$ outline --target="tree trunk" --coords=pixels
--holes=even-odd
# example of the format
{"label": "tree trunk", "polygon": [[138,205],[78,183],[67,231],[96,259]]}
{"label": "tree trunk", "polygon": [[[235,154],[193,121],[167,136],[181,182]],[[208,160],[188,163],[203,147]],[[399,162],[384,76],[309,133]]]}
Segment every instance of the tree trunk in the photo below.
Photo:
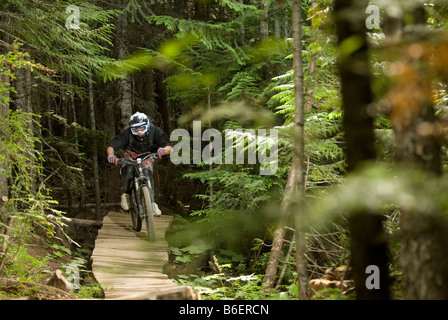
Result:
{"label": "tree trunk", "polygon": [[[95,193],[96,215],[96,220],[102,221],[101,203],[100,192],[99,169],[98,162],[98,146],[96,140],[93,143],[92,157],[93,163],[93,173]],[[96,131],[95,108],[93,94],[94,96],[91,74],[89,77],[88,88],[89,108],[91,127],[91,131]]]}
{"label": "tree trunk", "polygon": [[[68,110],[70,106],[71,100],[66,100],[65,101],[64,96],[67,92],[66,93],[64,89],[61,89],[61,98],[60,96],[62,103],[62,117],[69,123],[68,115],[69,111]],[[68,212],[70,213],[72,212],[73,200],[73,195],[72,190],[71,188],[67,188],[66,192],[68,207]],[[68,141],[68,128],[66,124],[64,124],[63,127],[63,139],[64,141]],[[70,164],[69,160],[70,162],[69,156],[67,152],[63,152],[62,156],[64,161],[65,165],[69,166]],[[68,77],[67,75],[67,83],[71,82],[72,81],[68,79],[69,75]]]}
{"label": "tree trunk", "polygon": [[[129,119],[132,114],[133,110],[132,99],[132,81],[130,75],[126,75],[126,77],[117,81],[117,85],[118,97],[117,106],[120,111],[120,115],[119,130],[123,129],[127,127]],[[116,38],[117,58],[121,59],[125,58],[128,54],[127,45],[126,47],[127,39],[127,29],[128,27],[127,14],[128,13],[124,12],[117,16],[116,29]],[[124,10],[126,1],[122,0],[118,0],[119,8]]]}
{"label": "tree trunk", "polygon": [[[367,1],[341,0],[335,0],[335,12],[338,41],[339,45],[345,41],[349,42],[355,39],[361,42],[358,49],[353,52],[347,52],[352,49],[340,46],[340,50],[346,50],[340,52],[339,64],[342,88],[342,97],[344,108],[344,120],[345,141],[348,171],[354,171],[358,165],[370,160],[375,159],[373,119],[368,113],[368,105],[372,103],[371,81],[368,56],[368,47],[365,32],[365,28],[364,11],[360,11],[368,5]],[[349,13],[358,10],[359,14]]]}
{"label": "tree trunk", "polygon": [[295,106],[294,129],[294,159],[293,163],[295,172],[295,196],[297,203],[295,215],[294,214],[296,234],[295,236],[296,244],[296,266],[299,284],[299,299],[308,299],[308,282],[306,256],[306,248],[305,233],[306,229],[305,222],[304,193],[305,193],[304,162],[304,101],[302,51],[302,20],[301,16],[302,10],[300,0],[293,0],[292,7],[293,52],[293,62],[295,94],[294,92]]}
{"label": "tree trunk", "polygon": [[265,39],[269,37],[269,32],[268,13],[268,9],[267,0],[261,0],[261,6],[262,14],[260,18],[260,35],[261,39]]}
{"label": "tree trunk", "polygon": [[[23,67],[15,70],[16,77],[12,84],[16,92],[12,96],[13,104],[16,111],[20,111],[28,114],[27,119],[27,125],[30,133],[34,135],[33,129],[33,125],[31,113],[33,112],[31,105],[31,71],[30,67]],[[28,174],[34,178],[31,181],[31,191],[36,189],[37,174],[34,168],[32,168]],[[29,148],[25,152],[30,161],[33,161],[35,152],[34,148]]]}
{"label": "tree trunk", "polygon": [[[416,212],[402,211],[400,219],[400,228],[402,237],[401,256],[401,261],[403,269],[403,284],[406,299],[448,299],[448,265],[446,261],[448,254],[448,218],[441,212],[432,212],[429,207],[426,212]],[[435,117],[432,102],[432,90],[431,75],[428,75],[428,65],[433,63],[431,55],[414,56],[411,60],[405,53],[400,56],[402,63],[414,69],[415,78],[406,78],[402,84],[402,88],[398,87],[398,91],[405,89],[405,91],[416,95],[409,98],[416,104],[414,108],[409,107],[404,110],[396,105],[392,105],[392,125],[395,133],[396,153],[396,160],[408,167],[428,172],[428,177],[437,178],[442,174],[441,161],[441,148],[437,137],[431,134],[427,135],[420,128],[434,126]],[[413,13],[415,23],[425,26],[427,20],[424,7],[420,5]],[[408,53],[412,45],[426,46],[426,43],[413,42],[404,47]],[[419,91],[406,90],[406,86],[417,87]],[[415,38],[419,39],[419,34],[415,34]],[[407,34],[408,38],[412,39],[412,35]],[[408,112],[407,117],[401,113]],[[404,23],[396,22],[400,26]]]}
{"label": "tree trunk", "polygon": [[281,207],[281,213],[279,223],[276,228],[268,262],[266,267],[265,274],[263,281],[269,288],[273,288],[277,275],[277,270],[282,251],[285,233],[284,227],[287,223],[288,218],[289,220],[290,213],[296,178],[296,170],[295,172],[297,166],[294,163],[288,173],[288,179],[283,196]]}
{"label": "tree trunk", "polygon": [[[246,30],[244,25],[241,25],[240,28],[240,34],[241,40],[244,44],[245,37],[246,35]],[[244,4],[244,0],[238,0],[240,4]]]}
{"label": "tree trunk", "polygon": [[[273,25],[273,33],[275,38],[280,39],[282,38],[281,31],[281,20],[278,16],[274,18]],[[281,7],[281,5],[279,1],[275,1],[274,6],[275,10],[278,11]]]}
{"label": "tree trunk", "polygon": [[158,107],[158,111],[161,118],[159,123],[156,122],[158,126],[162,128],[165,132],[169,134],[171,128],[170,123],[170,118],[171,116],[169,112],[170,108],[168,104],[168,91],[165,82],[166,77],[166,73],[161,72],[157,72],[155,75],[156,92],[157,92],[156,102]]}
{"label": "tree trunk", "polygon": [[[351,243],[350,247],[351,255],[351,262],[354,272],[354,279],[356,287],[356,293],[357,299],[370,300],[387,300],[390,298],[389,287],[390,284],[388,272],[388,251],[386,239],[383,229],[383,219],[380,214],[367,212],[352,212],[349,221],[349,227],[351,238]],[[368,287],[366,283],[367,279],[372,274],[366,269],[370,266],[377,266],[379,271],[378,278],[379,288],[374,288]]]}
{"label": "tree trunk", "polygon": [[[10,87],[10,76],[1,74],[1,80],[6,91],[3,94],[3,98],[0,102],[0,115],[3,117],[7,117],[9,112]],[[0,197],[4,196],[8,196],[8,184],[7,173],[8,163],[0,163]]]}
{"label": "tree trunk", "polygon": [[[368,1],[350,0],[335,0],[334,12],[339,46],[339,65],[342,88],[342,96],[344,111],[345,150],[348,172],[352,172],[364,162],[375,159],[373,120],[368,111],[368,106],[372,103],[371,80],[368,56],[368,47],[365,30],[365,10],[368,5]],[[380,214],[368,212],[352,212],[349,221],[351,240],[351,258],[354,274],[356,289],[357,299],[389,299],[389,287],[387,259],[387,248],[382,226],[382,218]],[[379,269],[380,281],[380,289],[368,289],[366,285],[367,275],[366,270],[369,265],[374,265]],[[354,50],[348,43],[355,40],[359,42]]]}
{"label": "tree trunk", "polygon": [[400,221],[400,227],[402,230],[401,262],[403,266],[403,286],[405,290],[405,299],[429,300],[448,300],[448,273],[446,261],[446,257],[448,257],[448,218],[442,214],[438,215],[433,213],[429,214],[418,212],[416,213],[406,212],[402,214]]}
{"label": "tree trunk", "polygon": [[[77,211],[80,212],[85,203],[86,193],[87,192],[84,171],[80,173],[81,184],[82,188],[81,194],[79,200]],[[70,109],[72,116],[73,123],[78,123],[78,119],[77,115],[75,102],[75,98],[73,90],[70,90],[69,95],[69,103]],[[78,155],[79,153],[79,136],[78,129],[74,125],[73,130],[75,149],[75,154]],[[73,84],[72,77],[69,73],[68,78],[68,83],[71,87]]]}
{"label": "tree trunk", "polygon": [[290,211],[294,212],[296,251],[296,266],[298,277],[299,299],[303,300],[308,299],[308,278],[307,273],[305,231],[306,229],[304,215],[304,195],[305,191],[304,166],[304,108],[303,85],[302,46],[302,32],[301,5],[300,0],[294,0],[292,9],[293,33],[293,60],[295,95],[294,141],[294,157],[292,165],[288,175],[288,181],[286,185],[281,207],[281,214],[279,224],[275,232],[272,247],[263,282],[269,287],[273,286],[275,282],[279,260],[282,250],[285,232],[284,227],[290,215]]}

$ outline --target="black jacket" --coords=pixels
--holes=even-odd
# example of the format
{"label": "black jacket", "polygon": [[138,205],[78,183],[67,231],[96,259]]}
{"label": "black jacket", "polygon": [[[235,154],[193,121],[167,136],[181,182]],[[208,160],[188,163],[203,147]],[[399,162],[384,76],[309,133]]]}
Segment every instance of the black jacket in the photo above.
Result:
{"label": "black jacket", "polygon": [[115,152],[119,150],[129,150],[138,154],[150,152],[154,153],[159,148],[168,146],[172,146],[172,145],[167,135],[158,127],[152,124],[151,125],[148,134],[145,135],[142,141],[137,140],[132,133],[130,127],[123,130],[117,135],[112,139],[109,145],[114,148]]}

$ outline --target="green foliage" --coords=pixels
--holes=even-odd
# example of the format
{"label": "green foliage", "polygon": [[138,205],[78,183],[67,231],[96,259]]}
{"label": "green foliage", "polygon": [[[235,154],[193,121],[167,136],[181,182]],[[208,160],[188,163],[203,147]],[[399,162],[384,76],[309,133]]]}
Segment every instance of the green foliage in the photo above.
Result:
{"label": "green foliage", "polygon": [[19,281],[30,282],[38,282],[46,275],[47,271],[47,267],[46,263],[49,257],[36,257],[29,254],[27,248],[23,246],[19,246],[18,244],[12,244],[8,250],[6,259],[10,262],[6,266],[4,276],[15,279]]}
{"label": "green foliage", "polygon": [[180,248],[176,247],[171,247],[170,250],[171,254],[174,256],[174,262],[177,263],[188,263],[198,258],[198,256],[206,252],[211,249],[211,248],[210,244],[202,243],[195,245],[191,245],[184,247]]}
{"label": "green foliage", "polygon": [[[29,67],[31,70],[36,69],[45,70],[46,68],[40,64],[34,62],[29,60],[29,54],[20,50],[23,44],[14,42],[11,48],[12,50],[3,55],[0,55],[0,75],[9,79],[14,80],[15,79],[15,75],[13,71],[15,69],[25,68]],[[10,92],[15,92],[15,90],[8,82],[2,81],[0,83],[0,93],[1,99],[0,104],[6,105],[10,102],[8,98]]]}
{"label": "green foliage", "polygon": [[263,275],[252,274],[244,275],[240,275],[233,277],[227,274],[226,271],[230,269],[231,265],[227,264],[217,266],[224,272],[201,276],[197,275],[179,275],[176,281],[181,285],[186,285],[190,286],[201,294],[201,298],[207,300],[249,300],[272,299],[286,299],[291,297],[286,294],[280,295],[267,290],[262,282]]}
{"label": "green foliage", "polygon": [[219,257],[214,256],[213,259],[215,266],[217,272],[210,274],[202,274],[178,275],[176,281],[181,285],[186,285],[190,286],[201,294],[201,298],[205,300],[258,300],[297,299],[297,286],[294,282],[286,286],[284,291],[278,292],[267,289],[262,282],[263,278],[263,274],[247,273],[247,266],[242,266],[242,269],[235,268],[232,262],[243,259],[236,254],[228,250],[221,250]]}
{"label": "green foliage", "polygon": [[[173,89],[177,89],[174,99],[189,105],[204,105],[207,98],[211,98],[211,104],[218,99],[230,102],[245,101],[236,108],[247,113],[247,105],[252,105],[274,111],[281,125],[275,127],[278,131],[278,172],[272,176],[259,176],[256,165],[201,165],[183,177],[189,179],[195,179],[208,186],[208,193],[197,195],[204,203],[203,207],[190,213],[200,225],[193,234],[214,242],[213,249],[219,261],[230,264],[228,273],[251,270],[256,273],[263,274],[269,254],[259,254],[266,247],[260,246],[251,252],[254,238],[271,238],[270,228],[277,217],[279,200],[277,196],[282,193],[286,182],[286,174],[291,165],[294,141],[291,123],[294,115],[294,87],[290,65],[290,42],[272,39],[267,39],[250,46],[238,46],[245,53],[237,60],[230,59],[231,55],[219,55],[214,51],[205,53],[199,44],[181,54],[188,57],[188,67],[180,69],[181,73],[172,78]],[[308,192],[318,193],[322,188],[339,184],[345,164],[342,146],[342,115],[338,80],[336,76],[334,40],[326,36],[312,38],[311,30],[305,25],[306,40],[309,54],[304,54],[306,67],[305,82],[307,87],[313,88],[312,94],[306,98],[312,107],[306,114],[306,156],[307,170],[306,175]],[[238,113],[233,113],[233,104],[226,103],[222,107],[227,113],[221,112],[220,107],[214,107],[201,116],[201,120],[210,119],[215,122],[227,116],[224,128],[236,129],[241,121]],[[214,275],[210,278],[200,277],[188,280],[201,287],[213,282],[212,292],[210,297],[226,297],[228,287],[224,286],[223,275]],[[204,70],[217,75],[216,85],[212,89],[200,86],[198,74],[204,74]],[[284,297],[294,296],[293,272],[291,267],[287,269],[285,281],[289,284],[282,287]],[[191,262],[194,257],[185,250],[175,249],[176,262]],[[234,148],[242,146],[245,151],[249,148],[249,141],[235,140]],[[311,58],[318,67],[314,73],[308,72]],[[269,81],[267,70],[281,74]],[[233,239],[242,236],[244,244]],[[240,232],[233,231],[237,225]],[[252,286],[260,285],[253,281]],[[192,65],[199,66],[193,70]]]}
{"label": "green foliage", "polygon": [[78,299],[99,299],[104,298],[104,293],[99,283],[95,282],[90,284],[82,285],[76,295]]}
{"label": "green foliage", "polygon": [[180,284],[188,284],[198,291],[204,299],[213,300],[251,300],[266,299],[266,295],[263,294],[262,289],[263,288],[261,275],[255,275],[253,274],[236,277],[228,277],[221,273],[219,274],[215,274],[203,277],[191,276],[182,277],[177,280]]}
{"label": "green foliage", "polygon": [[[170,75],[166,81],[171,93],[170,99],[176,101],[184,111],[189,111],[196,106],[213,105],[220,101],[249,101],[258,105],[268,91],[269,83],[266,73],[276,72],[276,68],[282,68],[284,64],[283,58],[290,53],[290,41],[271,38],[258,41],[258,35],[254,35],[252,26],[258,26],[260,10],[254,5],[227,0],[210,4],[217,10],[227,10],[220,20],[211,14],[210,21],[181,18],[176,12],[169,16],[152,13],[147,17],[148,22],[163,27],[168,31],[172,38],[161,43],[156,51],[145,47],[139,52],[121,61],[111,62],[102,74],[104,80],[112,80],[120,77],[125,73],[135,72],[147,68],[152,68],[169,71]],[[241,29],[243,25],[248,31],[244,33],[249,41],[241,38]],[[282,6],[284,11],[289,12],[289,7]],[[283,11],[282,15],[288,14]]]}
{"label": "green foliage", "polygon": [[62,245],[59,245],[55,243],[51,244],[51,246],[54,249],[52,255],[51,253],[50,258],[55,258],[53,259],[61,258],[67,255],[71,255],[72,253],[72,251],[68,248]]}
{"label": "green foliage", "polygon": [[[55,202],[48,195],[48,190],[44,184],[35,185],[42,177],[41,154],[34,149],[39,140],[34,137],[28,124],[35,115],[24,113],[18,111],[14,112],[11,111],[7,116],[0,116],[0,144],[4,147],[4,151],[0,156],[0,162],[8,165],[3,167],[1,174],[12,181],[12,185],[10,189],[11,196],[6,206],[9,215],[17,215],[19,218],[42,227],[53,235],[54,227],[53,222],[61,221],[61,213],[49,207]],[[49,220],[46,211],[47,210],[52,213],[53,221]]]}
{"label": "green foliage", "polygon": [[42,128],[41,143],[42,157],[46,159],[44,168],[47,184],[51,186],[57,186],[61,189],[69,191],[73,197],[82,196],[86,191],[89,186],[90,181],[84,178],[86,168],[92,167],[92,161],[88,158],[92,151],[92,143],[86,143],[95,141],[100,145],[105,145],[105,137],[104,132],[91,130],[77,123],[68,123],[67,119],[59,115],[53,113],[43,114],[55,124],[65,127],[68,132],[77,132],[72,138],[66,138],[52,134],[47,128]]}
{"label": "green foliage", "polygon": [[[435,177],[421,171],[402,168],[396,168],[382,164],[372,164],[361,169],[357,173],[346,178],[343,183],[337,187],[323,199],[312,203],[310,209],[313,213],[310,223],[320,226],[320,221],[329,220],[332,216],[356,212],[383,212],[397,207],[409,212],[419,212],[438,215],[447,213],[448,203],[446,197],[436,191],[445,189],[445,177]],[[391,175],[395,179],[390,179]],[[338,206],[333,205],[337,202]]]}
{"label": "green foliage", "polygon": [[[29,1],[6,0],[1,3],[0,8],[2,18],[0,24],[2,31],[11,34],[19,39],[34,51],[34,54],[39,55],[49,69],[57,70],[69,73],[84,81],[88,81],[88,76],[92,70],[99,70],[110,59],[103,55],[106,49],[105,45],[111,45],[113,26],[109,22],[116,12],[112,10],[104,10],[89,2],[85,1],[77,4],[80,8],[80,28],[76,30],[68,30],[65,26],[65,21],[69,15],[65,13],[67,6],[74,4],[69,1],[58,1],[53,3]],[[44,76],[39,78],[47,81],[51,79]],[[58,83],[52,81],[53,85]]]}
{"label": "green foliage", "polygon": [[[49,196],[49,190],[43,182],[42,164],[43,160],[42,155],[36,148],[41,141],[33,135],[32,127],[40,125],[35,119],[40,117],[38,115],[16,111],[10,111],[4,115],[0,115],[0,143],[2,150],[0,157],[1,166],[0,171],[2,178],[10,181],[9,198],[0,213],[0,227],[5,228],[8,232],[0,237],[0,245],[2,252],[0,259],[0,275],[4,273],[6,265],[11,270],[15,266],[17,254],[21,252],[21,256],[26,257],[26,250],[22,248],[29,232],[35,228],[39,228],[51,237],[55,235],[56,228],[64,226],[62,213],[50,207],[56,202]],[[8,69],[1,69],[1,76],[12,76],[8,70],[26,67],[34,67],[41,68],[41,66],[26,60],[27,55],[14,51],[2,56],[0,59],[10,64]],[[13,88],[3,88],[2,96],[5,103],[9,103],[9,96],[5,91]],[[18,263],[18,271],[23,261]]]}
{"label": "green foliage", "polygon": [[[87,96],[82,86],[96,72],[106,81],[113,81],[138,72],[146,68],[156,69],[167,76],[164,83],[173,113],[167,116],[191,119],[196,117],[220,130],[249,128],[254,129],[261,125],[275,125],[279,133],[278,170],[274,176],[259,176],[259,164],[211,165],[204,163],[194,166],[182,177],[205,185],[207,191],[196,196],[204,203],[201,208],[190,213],[194,226],[179,233],[189,235],[170,248],[174,264],[191,265],[205,257],[220,270],[203,276],[201,271],[210,271],[207,266],[195,266],[199,275],[179,276],[179,283],[192,285],[210,299],[257,299],[298,297],[293,266],[288,266],[281,292],[272,294],[264,291],[261,280],[269,256],[267,246],[278,218],[279,206],[293,155],[294,87],[291,66],[291,39],[262,38],[259,30],[263,12],[262,3],[267,7],[270,27],[282,28],[281,37],[287,38],[290,29],[284,27],[290,21],[291,1],[250,1],[228,0],[191,2],[196,8],[184,8],[182,12],[168,12],[163,5],[175,7],[177,2],[128,0],[120,12],[109,3],[75,2],[81,9],[81,29],[68,31],[64,26],[68,1],[5,0],[0,5],[0,32],[16,37],[25,45],[14,44],[5,55],[0,55],[0,74],[14,79],[14,68],[29,68],[33,70],[35,91],[45,91],[54,101],[49,107],[39,99],[32,108],[41,115],[12,112],[0,118],[0,162],[8,165],[0,168],[0,174],[11,181],[11,196],[0,217],[0,225],[10,229],[10,236],[0,238],[6,253],[0,259],[0,271],[24,279],[32,279],[33,270],[24,268],[25,262],[35,270],[41,270],[44,259],[74,256],[68,264],[78,266],[84,276],[88,276],[85,256],[54,244],[52,256],[32,260],[25,247],[25,234],[38,228],[53,236],[57,227],[63,225],[63,214],[50,208],[55,202],[50,196],[49,183],[79,195],[85,191],[84,170],[90,166],[87,156],[92,140],[104,143],[104,134],[87,130],[81,123],[69,123],[53,106],[65,102],[59,91],[82,99]],[[398,204],[404,204],[410,193],[415,202],[432,206],[421,197],[431,195],[429,191],[416,196],[410,186],[428,188],[434,193],[445,185],[439,181],[436,188],[420,181],[389,183],[382,174],[366,174],[356,181],[350,179],[342,183],[345,164],[343,149],[341,97],[336,65],[337,54],[331,12],[332,0],[301,1],[306,17],[303,28],[303,49],[306,117],[305,126],[306,195],[317,200],[311,204],[312,222],[319,220],[334,223],[333,236],[311,234],[307,239],[311,248],[322,239],[334,243],[343,254],[337,257],[327,253],[317,262],[323,265],[334,265],[345,260],[349,239],[340,221],[334,222],[341,212],[355,207],[379,209],[394,197]],[[131,41],[128,50],[138,50],[119,62],[111,58],[114,26],[111,19],[124,12],[128,14],[130,25],[128,31],[134,30],[134,23],[157,30],[157,36],[140,46]],[[393,158],[393,140],[390,122],[385,115],[376,118],[378,148],[383,157]],[[77,130],[77,139],[64,139],[52,129],[40,127],[45,119],[65,130]],[[430,23],[441,27],[444,23],[439,11],[430,6]],[[97,285],[82,288],[79,297],[100,296]],[[338,290],[320,292],[315,298],[344,298]],[[448,101],[446,90],[441,85],[435,102],[441,106]],[[8,88],[0,82],[0,103],[8,105]],[[233,148],[241,147],[247,152],[250,142],[241,139],[235,141]],[[396,220],[387,220],[387,230],[396,233]],[[446,212],[445,200],[437,198],[436,207]],[[99,87],[99,104],[104,101],[102,95],[109,84]],[[37,127],[42,134],[38,139],[27,124]],[[63,83],[65,75],[73,76],[73,84]],[[13,224],[6,226],[7,216],[17,217]],[[378,92],[384,89],[384,82],[377,81]],[[135,81],[133,91],[138,91],[139,82]],[[46,66],[30,61],[31,56]],[[386,196],[383,191],[388,189],[393,196]],[[357,43],[349,43],[348,49],[353,49]],[[379,63],[374,65],[379,71],[383,67]],[[23,46],[29,53],[21,52]],[[292,255],[288,262],[295,262]]]}
{"label": "green foliage", "polygon": [[228,91],[227,98],[228,101],[237,100],[253,100],[257,98],[260,92],[257,86],[260,79],[255,78],[246,72],[240,72],[236,73],[232,80],[225,85],[221,87],[218,91]]}
{"label": "green foliage", "polygon": [[281,183],[272,177],[262,179],[258,174],[250,173],[251,169],[238,168],[234,168],[234,165],[224,165],[210,170],[187,174],[183,177],[191,179],[200,179],[202,182],[214,187],[214,191],[212,195],[201,195],[200,198],[206,200],[210,204],[207,209],[191,213],[194,215],[201,215],[205,214],[208,217],[212,216],[211,212],[219,212],[229,210],[247,209],[252,210],[256,209],[263,203],[270,199],[269,195],[275,187],[278,187]]}
{"label": "green foliage", "polygon": [[[92,252],[88,249],[78,248],[74,251],[68,250],[64,246],[59,248],[66,253],[71,258],[68,262],[62,265],[62,271],[72,270],[76,270],[76,276],[79,276],[79,280],[80,284],[79,288],[72,289],[72,290],[80,300],[81,299],[104,298],[104,294],[102,289],[98,282],[94,278],[89,266],[90,262],[90,256]],[[73,276],[70,273],[69,276]]]}

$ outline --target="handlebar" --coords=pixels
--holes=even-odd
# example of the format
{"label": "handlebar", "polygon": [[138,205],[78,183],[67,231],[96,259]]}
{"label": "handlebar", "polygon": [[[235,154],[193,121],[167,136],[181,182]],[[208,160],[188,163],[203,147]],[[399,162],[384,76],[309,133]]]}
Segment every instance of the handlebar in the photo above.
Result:
{"label": "handlebar", "polygon": [[148,154],[143,157],[137,157],[136,159],[132,158],[118,158],[118,163],[122,164],[131,163],[135,164],[143,162],[146,160],[152,160],[158,158],[158,153],[152,153]]}

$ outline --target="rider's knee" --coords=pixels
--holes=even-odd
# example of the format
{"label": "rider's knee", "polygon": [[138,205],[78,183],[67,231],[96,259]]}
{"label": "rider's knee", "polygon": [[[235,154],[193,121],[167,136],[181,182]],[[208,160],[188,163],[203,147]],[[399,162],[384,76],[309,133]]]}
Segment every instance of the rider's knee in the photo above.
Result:
{"label": "rider's knee", "polygon": [[131,165],[126,165],[121,168],[120,172],[123,178],[132,178],[134,175],[135,168]]}

